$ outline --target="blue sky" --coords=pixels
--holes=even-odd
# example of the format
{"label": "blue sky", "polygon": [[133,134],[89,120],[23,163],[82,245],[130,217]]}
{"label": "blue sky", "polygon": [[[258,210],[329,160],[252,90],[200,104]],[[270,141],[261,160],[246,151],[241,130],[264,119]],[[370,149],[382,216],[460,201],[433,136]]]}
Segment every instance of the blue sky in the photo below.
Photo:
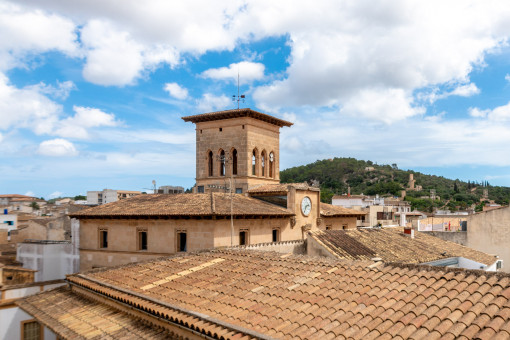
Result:
{"label": "blue sky", "polygon": [[194,125],[181,121],[182,116],[236,107],[230,97],[237,92],[236,81],[238,70],[241,78],[241,92],[247,95],[245,106],[294,122],[294,127],[281,129],[281,169],[333,157],[352,157],[453,178],[510,186],[510,9],[507,1],[314,1],[177,1],[119,1],[0,0],[0,193],[30,194],[40,197],[72,196],[103,188],[145,190],[155,179],[158,185],[179,185],[189,188],[194,184],[195,168]]}

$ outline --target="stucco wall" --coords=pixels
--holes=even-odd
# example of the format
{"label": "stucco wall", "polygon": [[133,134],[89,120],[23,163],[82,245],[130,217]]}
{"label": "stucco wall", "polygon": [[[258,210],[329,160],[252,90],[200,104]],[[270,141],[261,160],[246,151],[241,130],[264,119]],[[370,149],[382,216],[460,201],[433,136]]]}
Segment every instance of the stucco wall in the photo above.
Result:
{"label": "stucco wall", "polygon": [[467,233],[467,246],[490,254],[498,255],[503,261],[502,271],[510,272],[510,207],[503,208],[479,213],[467,217],[468,224]]}
{"label": "stucco wall", "polygon": [[331,231],[332,230],[352,229],[357,227],[357,218],[355,217],[323,217],[323,222],[321,226],[319,226],[319,229],[324,230],[326,230],[326,227],[331,227]]}
{"label": "stucco wall", "polygon": [[[230,219],[220,219],[216,220],[206,219],[201,220],[197,219],[157,220],[141,219],[137,220],[83,219],[80,223],[80,270],[87,270],[93,267],[111,266],[150,259],[173,254],[177,251],[177,242],[176,237],[178,231],[186,231],[187,251],[191,251],[231,245],[231,224]],[[291,227],[289,218],[268,219],[263,217],[255,219],[234,219],[234,232],[233,245],[239,245],[239,230],[248,230],[248,244],[265,243],[272,242],[272,229],[280,229],[280,241],[298,240],[302,239],[302,230],[298,225]],[[147,231],[147,250],[138,250],[137,233],[142,229]],[[107,249],[99,247],[99,229],[108,230],[108,245]]]}
{"label": "stucco wall", "polygon": [[467,246],[467,232],[455,231],[457,232],[431,231],[420,231],[420,232],[440,238],[444,240],[454,242],[458,244],[460,244],[464,246]]}
{"label": "stucco wall", "polygon": [[337,257],[330,252],[326,249],[325,249],[324,245],[319,242],[313,238],[312,237],[308,237],[306,241],[306,253],[308,256],[327,257],[335,259],[337,259]]}

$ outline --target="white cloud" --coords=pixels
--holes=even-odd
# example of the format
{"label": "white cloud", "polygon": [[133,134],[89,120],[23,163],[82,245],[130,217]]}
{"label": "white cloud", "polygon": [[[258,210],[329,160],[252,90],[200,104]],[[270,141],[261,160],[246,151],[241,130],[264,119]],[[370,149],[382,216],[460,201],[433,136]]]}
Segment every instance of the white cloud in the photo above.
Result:
{"label": "white cloud", "polygon": [[121,123],[117,121],[116,122],[114,114],[108,114],[96,108],[90,108],[86,107],[74,106],[75,115],[67,118],[58,123],[58,128],[55,133],[61,137],[85,139],[89,137],[88,129],[98,127],[106,126],[111,127],[117,126]]}
{"label": "white cloud", "polygon": [[360,90],[357,94],[352,96],[344,105],[341,110],[342,113],[357,117],[364,117],[373,120],[380,120],[389,124],[399,120],[421,114],[425,112],[424,107],[415,107],[411,106],[412,102],[411,96],[401,89],[367,89],[365,90]]}
{"label": "white cloud", "polygon": [[39,9],[29,9],[4,1],[0,3],[0,41],[0,71],[4,71],[12,67],[24,65],[24,56],[33,53],[38,53],[53,50],[57,50],[71,56],[76,56],[78,52],[78,46],[76,42],[76,37],[75,26],[72,21],[59,15],[53,13],[49,13]]}
{"label": "white cloud", "polygon": [[58,198],[58,197],[62,197],[63,193],[59,191],[56,191],[54,192],[49,195],[49,199]]}
{"label": "white cloud", "polygon": [[469,108],[468,112],[470,116],[480,118],[487,118],[493,121],[510,121],[510,102],[505,105],[500,106],[493,109],[482,110],[478,108]]}
{"label": "white cloud", "polygon": [[29,191],[24,194],[26,196],[30,196],[34,197],[35,195],[36,194],[32,191]]}
{"label": "white cloud", "polygon": [[461,85],[457,87],[452,91],[448,95],[453,95],[465,97],[469,97],[473,95],[478,94],[480,93],[480,89],[473,83],[468,83],[470,84]]}
{"label": "white cloud", "polygon": [[56,86],[48,85],[43,82],[32,86],[28,86],[27,89],[31,89],[39,93],[51,96],[57,99],[66,100],[72,90],[76,89],[75,84],[71,81],[67,81],[61,82],[57,80]]}
{"label": "white cloud", "polygon": [[506,74],[505,76],[505,80],[509,82],[510,82],[510,74]]}
{"label": "white cloud", "polygon": [[232,80],[236,82],[239,74],[240,83],[243,84],[249,83],[255,80],[259,80],[264,78],[265,67],[262,63],[249,62],[245,61],[243,62],[230,64],[228,67],[224,67],[212,69],[208,69],[200,75],[205,78],[209,78],[221,80]]}
{"label": "white cloud", "polygon": [[55,139],[51,140],[43,141],[39,146],[38,153],[45,156],[60,157],[73,156],[77,156],[78,152],[75,147],[72,143],[64,139]]}
{"label": "white cloud", "polygon": [[7,77],[0,73],[0,130],[8,130],[14,128],[29,128],[37,134],[48,134],[52,132],[60,114],[62,113],[62,106],[52,101],[42,94],[35,87],[17,88],[9,83]]}
{"label": "white cloud", "polygon": [[207,112],[226,109],[227,107],[232,106],[232,100],[228,97],[224,95],[218,96],[209,93],[205,93],[201,98],[197,100],[197,110],[200,112]]}
{"label": "white cloud", "polygon": [[179,84],[175,83],[166,83],[164,87],[164,90],[168,92],[171,96],[177,99],[183,100],[187,98],[188,96],[188,91],[187,89],[180,86]]}

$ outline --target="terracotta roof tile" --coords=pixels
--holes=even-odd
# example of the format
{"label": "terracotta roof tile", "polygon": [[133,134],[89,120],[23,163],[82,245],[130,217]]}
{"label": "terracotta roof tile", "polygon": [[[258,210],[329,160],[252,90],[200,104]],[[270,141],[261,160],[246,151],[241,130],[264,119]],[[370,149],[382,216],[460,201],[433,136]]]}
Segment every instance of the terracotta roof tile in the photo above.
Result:
{"label": "terracotta roof tile", "polygon": [[206,121],[210,121],[228,119],[242,117],[249,117],[267,122],[280,127],[287,126],[289,127],[293,125],[293,123],[253,110],[249,108],[244,108],[238,109],[219,111],[206,113],[182,117],[183,120],[187,122],[197,123]]}
{"label": "terracotta roof tile", "polygon": [[[68,280],[73,288],[83,287],[94,294],[110,296],[113,301],[120,299],[136,310],[142,310],[149,314],[160,313],[173,320],[181,320],[201,332],[223,334],[233,337],[324,338],[350,337],[359,339],[382,338],[448,338],[502,336],[510,332],[510,300],[502,295],[510,281],[506,280],[509,274],[483,272],[399,264],[389,264],[370,269],[338,260],[310,258],[292,255],[282,258],[281,254],[240,250],[216,250],[161,259],[69,276]],[[50,306],[47,302],[52,293],[47,292],[20,300],[20,306],[36,316],[42,323],[59,327],[61,334],[69,335],[81,322],[63,325],[45,318],[43,313],[50,312],[55,320],[71,308],[58,309],[56,302]],[[468,292],[456,290],[475,281],[481,276],[490,287],[483,295],[476,291],[470,298]],[[105,333],[102,318],[91,316],[80,331],[89,334],[93,328]],[[153,284],[163,278],[183,272],[187,273],[169,283]],[[75,291],[66,293],[66,300],[86,299]],[[403,276],[412,283],[405,286]],[[151,284],[155,287],[145,289],[141,288]],[[451,286],[450,281],[458,283]]]}
{"label": "terracotta roof tile", "polygon": [[[357,260],[369,260],[375,257],[379,257],[385,262],[394,262],[414,264],[430,262],[452,257],[463,257],[489,266],[497,260],[494,256],[420,232],[416,232],[414,240],[403,235],[403,228],[364,228],[341,230],[330,230],[309,232],[310,236],[326,246],[325,248],[339,258]],[[438,278],[433,280],[436,287],[430,287],[435,290],[444,284],[449,291],[454,285],[459,292],[469,287],[472,291],[476,284],[485,284],[485,288],[494,286],[483,281],[470,286],[471,282],[465,282],[461,276],[448,279],[440,272]],[[502,292],[503,296],[510,293]],[[451,281],[458,281],[453,285]]]}
{"label": "terracotta roof tile", "polygon": [[[70,215],[71,217],[80,218],[123,217],[127,218],[141,216],[153,217],[166,216],[230,216],[230,195],[223,193],[213,193],[211,194],[177,194],[173,195],[157,194],[138,195],[134,197],[86,209],[80,211]],[[283,217],[295,215],[287,209],[240,194],[233,194],[233,212],[234,216],[266,216]]]}

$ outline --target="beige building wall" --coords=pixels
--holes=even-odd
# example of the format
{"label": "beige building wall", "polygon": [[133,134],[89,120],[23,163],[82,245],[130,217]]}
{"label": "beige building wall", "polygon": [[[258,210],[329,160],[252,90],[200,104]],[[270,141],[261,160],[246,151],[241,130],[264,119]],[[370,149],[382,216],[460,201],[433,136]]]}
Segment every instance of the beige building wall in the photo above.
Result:
{"label": "beige building wall", "polygon": [[352,229],[357,227],[357,219],[354,215],[354,217],[324,217],[322,218],[323,222],[319,227],[319,229],[324,230],[328,229],[333,230],[335,230]]}
{"label": "beige building wall", "polygon": [[42,240],[54,240],[58,241],[65,240],[65,232],[63,224],[63,220],[54,220],[44,225],[42,225],[36,222],[32,221],[28,221],[28,226],[11,231],[11,242],[17,243],[22,242],[27,239]]}
{"label": "beige building wall", "polygon": [[[250,117],[242,117],[223,120],[200,122],[196,124],[196,172],[197,186],[204,186],[205,192],[209,191],[208,185],[226,186],[232,171],[232,163],[226,165],[225,176],[220,176],[220,163],[218,159],[221,149],[228,153],[236,148],[238,156],[237,175],[234,175],[235,187],[242,188],[244,193],[251,186],[267,183],[279,183],[279,127]],[[252,154],[255,149],[257,154],[257,162],[255,176],[252,171]],[[213,174],[209,177],[209,151],[213,152]],[[269,172],[269,156],[272,151],[274,158],[272,177]],[[261,155],[264,150],[266,155],[264,176],[262,174]]]}
{"label": "beige building wall", "polygon": [[[80,270],[88,270],[94,267],[112,266],[154,258],[177,253],[177,232],[186,232],[187,251],[191,251],[231,245],[231,224],[230,219],[220,219],[216,220],[206,219],[175,219],[165,220],[129,219],[122,220],[96,219],[81,219],[80,224]],[[234,219],[234,245],[239,245],[239,234],[241,230],[248,232],[247,244],[272,242],[273,229],[278,229],[280,241],[298,240],[303,238],[302,230],[298,226],[292,227],[289,218],[259,218],[255,219]],[[138,231],[147,231],[147,250],[138,250]],[[100,248],[100,230],[107,230],[108,236],[108,248]]]}
{"label": "beige building wall", "polygon": [[467,220],[468,216],[441,216],[439,217],[430,217],[423,219],[419,219],[420,225],[420,230],[428,230],[428,225],[430,228],[430,230],[433,230],[432,226],[436,226],[443,225],[443,231],[456,231],[461,230],[460,222]]}
{"label": "beige building wall", "polygon": [[510,272],[510,207],[506,207],[500,209],[483,212],[467,216],[467,246],[477,250],[496,255],[503,260],[503,267],[501,271]]}
{"label": "beige building wall", "polygon": [[8,233],[7,229],[0,229],[0,244],[4,244],[8,243]]}

